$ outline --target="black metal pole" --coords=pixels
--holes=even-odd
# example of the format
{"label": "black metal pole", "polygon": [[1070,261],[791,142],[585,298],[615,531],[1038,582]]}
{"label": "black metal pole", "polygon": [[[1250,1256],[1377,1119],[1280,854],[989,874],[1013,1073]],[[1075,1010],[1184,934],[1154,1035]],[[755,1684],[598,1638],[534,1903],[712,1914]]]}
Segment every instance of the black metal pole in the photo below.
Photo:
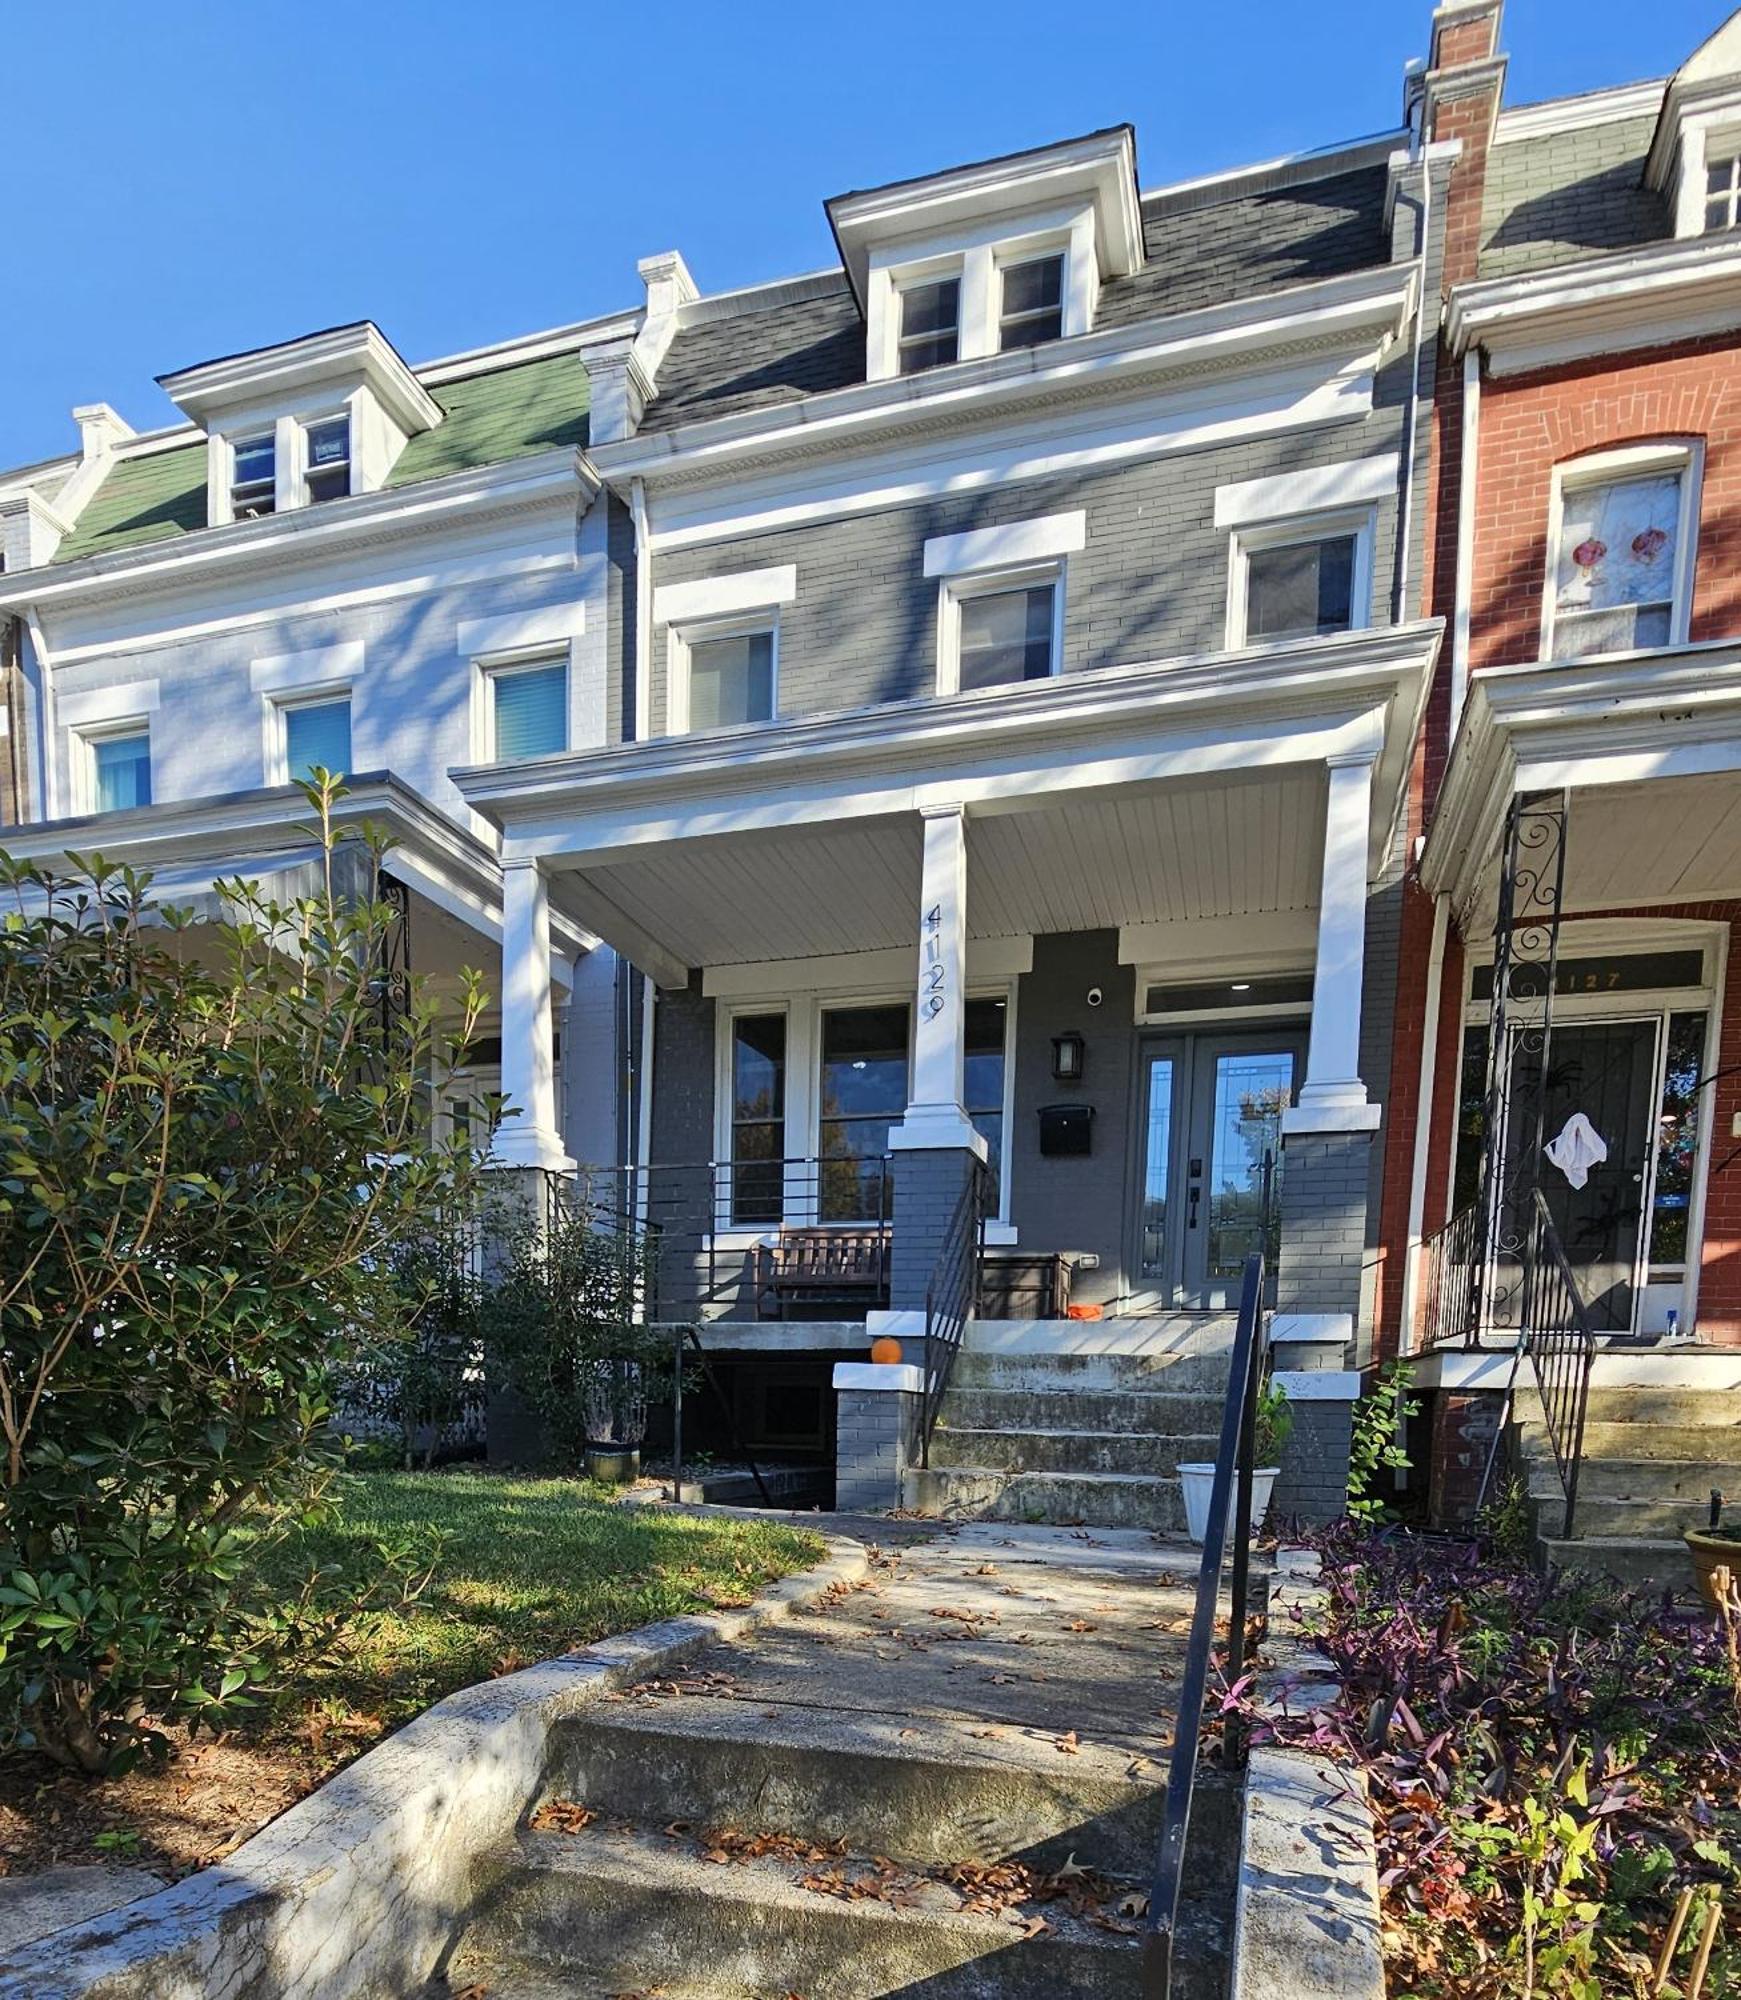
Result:
{"label": "black metal pole", "polygon": [[685,1352],[685,1329],[680,1323],[674,1332],[673,1421],[673,1466],[672,1503],[681,1503],[684,1463],[683,1418],[683,1383]]}

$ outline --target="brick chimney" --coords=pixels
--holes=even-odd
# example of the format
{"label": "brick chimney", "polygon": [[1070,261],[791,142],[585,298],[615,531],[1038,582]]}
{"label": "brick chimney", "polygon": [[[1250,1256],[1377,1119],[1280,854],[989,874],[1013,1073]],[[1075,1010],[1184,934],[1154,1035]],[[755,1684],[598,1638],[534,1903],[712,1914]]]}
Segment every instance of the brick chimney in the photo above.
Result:
{"label": "brick chimney", "polygon": [[1446,290],[1476,276],[1488,155],[1503,95],[1507,59],[1498,49],[1504,0],[1443,0],[1433,13],[1431,46],[1426,68],[1417,74],[1423,135],[1430,142],[1460,141],[1461,152],[1451,171],[1445,226],[1443,284]]}

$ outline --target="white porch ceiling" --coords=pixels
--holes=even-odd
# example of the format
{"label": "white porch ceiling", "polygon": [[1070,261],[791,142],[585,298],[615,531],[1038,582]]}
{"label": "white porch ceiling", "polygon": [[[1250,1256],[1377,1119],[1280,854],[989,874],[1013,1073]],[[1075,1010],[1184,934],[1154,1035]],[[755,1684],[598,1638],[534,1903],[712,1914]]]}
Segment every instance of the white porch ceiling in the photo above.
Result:
{"label": "white porch ceiling", "polygon": [[[969,813],[966,913],[970,937],[992,938],[1317,908],[1323,847],[1325,795],[1322,769],[1302,766],[1092,795],[1063,791],[1052,804],[1020,810]],[[916,813],[821,828],[801,827],[676,841],[581,870],[588,885],[682,964],[712,966],[857,952],[911,944],[917,933],[922,825]]]}
{"label": "white porch ceiling", "polygon": [[1573,797],[1567,852],[1566,901],[1573,907],[1614,907],[1655,902],[1717,899],[1741,895],[1741,778],[1727,776],[1674,779],[1576,792]]}

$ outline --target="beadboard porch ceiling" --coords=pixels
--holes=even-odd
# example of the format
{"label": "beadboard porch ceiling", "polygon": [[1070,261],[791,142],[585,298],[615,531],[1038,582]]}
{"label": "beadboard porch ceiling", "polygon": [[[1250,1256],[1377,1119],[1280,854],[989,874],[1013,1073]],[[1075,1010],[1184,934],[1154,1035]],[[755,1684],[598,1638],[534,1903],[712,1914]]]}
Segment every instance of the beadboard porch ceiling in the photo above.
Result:
{"label": "beadboard porch ceiling", "polygon": [[[967,927],[979,939],[1317,909],[1323,851],[1326,780],[1318,766],[1289,767],[1121,789],[1104,795],[1065,793],[1022,810],[974,811],[967,820]],[[682,966],[711,966],[825,956],[911,945],[919,920],[922,821],[915,812],[834,824],[767,829],[677,841],[556,875],[552,894],[601,935],[638,933]]]}

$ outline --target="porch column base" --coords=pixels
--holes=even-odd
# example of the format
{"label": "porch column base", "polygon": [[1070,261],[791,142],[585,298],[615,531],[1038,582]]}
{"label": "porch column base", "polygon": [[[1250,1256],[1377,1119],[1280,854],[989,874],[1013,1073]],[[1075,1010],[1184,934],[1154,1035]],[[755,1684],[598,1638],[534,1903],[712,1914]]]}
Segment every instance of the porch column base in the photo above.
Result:
{"label": "porch column base", "polygon": [[1298,1104],[1285,1109],[1282,1116],[1283,1138],[1320,1133],[1369,1133],[1377,1130],[1381,1122],[1381,1107],[1369,1101],[1364,1083],[1357,1080],[1321,1083],[1307,1081],[1302,1085]]}
{"label": "porch column base", "polygon": [[1355,1371],[1315,1368],[1289,1370],[1278,1368],[1272,1378],[1286,1393],[1294,1425],[1282,1454],[1274,1500],[1277,1515],[1315,1524],[1338,1520],[1346,1513],[1353,1410],[1360,1393],[1360,1375]]}
{"label": "porch column base", "polygon": [[921,1368],[913,1363],[885,1364],[842,1362],[834,1366],[833,1380],[837,1401],[835,1511],[887,1512],[902,1505],[902,1481],[915,1455],[923,1377]]}
{"label": "porch column base", "polygon": [[575,1171],[577,1162],[568,1155],[560,1138],[554,1131],[505,1123],[492,1142],[488,1165],[491,1170],[503,1172],[536,1171],[567,1173]]}
{"label": "porch column base", "polygon": [[890,1136],[893,1228],[890,1249],[890,1309],[923,1313],[927,1291],[951,1221],[972,1173],[985,1158],[985,1142],[973,1132],[974,1145],[901,1145],[899,1130]]}
{"label": "porch column base", "polygon": [[1352,1325],[1359,1312],[1365,1250],[1371,1128],[1293,1131],[1286,1135],[1279,1184],[1281,1238],[1276,1308],[1280,1314],[1347,1314]]}
{"label": "porch column base", "polygon": [[[499,1162],[493,1158],[487,1178],[486,1199],[481,1225],[481,1264],[485,1278],[499,1280],[512,1261],[517,1240],[527,1235],[539,1238],[548,1230],[552,1217],[551,1189],[542,1165]],[[485,1371],[489,1391],[485,1411],[485,1452],[490,1465],[569,1470],[552,1466],[549,1442],[541,1419],[490,1363],[486,1328]]]}

